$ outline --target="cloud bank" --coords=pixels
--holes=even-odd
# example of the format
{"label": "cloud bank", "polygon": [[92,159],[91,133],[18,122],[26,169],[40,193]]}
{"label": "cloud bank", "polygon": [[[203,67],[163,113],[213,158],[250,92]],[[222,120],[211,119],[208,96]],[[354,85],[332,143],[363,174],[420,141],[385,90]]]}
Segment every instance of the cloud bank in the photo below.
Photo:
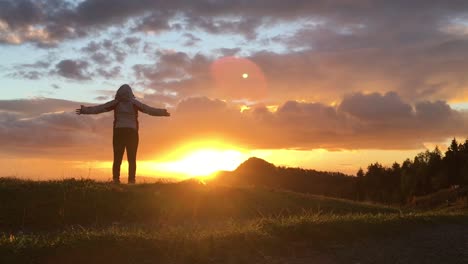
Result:
{"label": "cloud bank", "polygon": [[[204,97],[187,98],[179,103],[176,108],[171,109],[172,114],[170,118],[155,118],[141,115],[141,139],[140,158],[146,159],[167,153],[175,147],[193,140],[208,139],[218,139],[251,149],[310,149],[323,148],[331,150],[346,149],[413,149],[422,148],[424,143],[442,141],[449,137],[466,135],[468,116],[466,112],[453,110],[443,101],[422,101],[414,105],[407,104],[394,92],[383,94],[349,94],[338,106],[331,106],[320,103],[307,103],[295,101],[283,102],[274,113],[263,106],[254,106],[241,112],[239,106],[215,99]],[[8,100],[0,100],[0,135],[3,153],[26,156],[39,154],[59,159],[69,157],[88,159],[104,159],[109,158],[111,146],[112,122],[112,114],[105,114],[97,116],[77,116],[72,113],[72,109],[81,103],[48,99],[14,101]],[[109,149],[108,155],[101,149]]]}
{"label": "cloud bank", "polygon": [[[249,148],[336,149],[419,149],[426,142],[439,142],[454,136],[467,136],[467,113],[449,107],[452,102],[466,102],[468,97],[468,1],[317,1],[299,0],[291,2],[275,0],[238,1],[86,0],[82,1],[32,0],[0,0],[0,45],[11,48],[32,45],[33,49],[57,53],[49,59],[15,66],[7,77],[39,82],[56,78],[64,82],[85,83],[104,82],[109,87],[124,78],[139,88],[140,95],[146,102],[159,106],[170,106],[173,116],[169,119],[152,119],[142,115],[142,157],[150,157],[189,140],[207,137],[223,138]],[[103,159],[100,149],[110,147],[112,115],[77,117],[71,112],[82,103],[48,98],[0,100],[0,134],[4,152],[13,155],[48,155],[61,158],[68,153],[84,159]],[[164,36],[174,35],[177,48],[163,46]],[[59,49],[74,42],[74,56]],[[97,91],[93,98],[104,101],[110,96]],[[247,104],[250,108],[240,111],[241,104]],[[277,111],[271,111],[271,105],[277,106]],[[60,91],[68,89],[62,83]]]}

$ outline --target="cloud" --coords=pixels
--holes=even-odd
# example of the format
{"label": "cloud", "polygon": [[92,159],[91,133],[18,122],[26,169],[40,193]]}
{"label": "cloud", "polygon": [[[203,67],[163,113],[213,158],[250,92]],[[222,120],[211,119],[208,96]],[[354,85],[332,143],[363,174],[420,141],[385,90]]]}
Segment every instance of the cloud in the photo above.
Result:
{"label": "cloud", "polygon": [[[156,54],[156,62],[153,64],[138,64],[133,66],[136,80],[142,80],[143,84],[155,93],[167,92],[176,94],[179,99],[194,96],[206,96],[226,99],[229,100],[262,100],[267,96],[267,81],[262,69],[252,61],[246,58],[231,56],[217,58],[213,56],[206,55],[199,53],[192,55],[183,52],[165,51],[158,51]],[[234,53],[239,51],[238,49],[223,49],[219,52]],[[283,100],[284,96],[276,99]]]}
{"label": "cloud", "polygon": [[117,77],[120,76],[121,71],[121,67],[119,66],[115,66],[109,70],[101,69],[102,68],[97,69],[97,72],[98,74],[106,79],[112,79]]}
{"label": "cloud", "polygon": [[138,45],[141,41],[141,39],[137,37],[126,37],[123,42],[129,47],[133,49],[137,49],[138,47]]}
{"label": "cloud", "polygon": [[100,101],[109,101],[110,98],[107,96],[98,96],[94,98],[95,100]]}
{"label": "cloud", "polygon": [[[423,148],[424,142],[441,142],[451,137],[464,135],[468,129],[465,124],[468,117],[466,113],[453,110],[444,102],[440,101],[432,102],[424,101],[413,106],[404,102],[395,93],[383,94],[356,94],[343,99],[343,104],[335,107],[319,103],[311,103],[292,101],[288,101],[279,106],[277,112],[271,112],[261,106],[254,106],[248,110],[241,112],[231,104],[205,98],[194,98],[185,100],[179,104],[173,122],[179,126],[184,127],[181,123],[189,122],[186,128],[179,131],[186,131],[176,133],[178,138],[190,138],[192,133],[203,135],[221,135],[251,148],[284,148],[307,149],[321,148],[334,149],[414,149]],[[426,117],[430,115],[436,116],[437,124],[431,119]],[[398,119],[384,118],[396,114]],[[404,111],[395,110],[403,106]],[[368,103],[362,105],[363,100]],[[377,106],[383,102],[384,106]],[[375,116],[380,114],[382,118]],[[170,138],[169,134],[164,138]]]}
{"label": "cloud", "polygon": [[411,106],[403,101],[395,92],[389,92],[383,95],[376,93],[368,94],[356,93],[345,97],[340,105],[339,110],[347,113],[362,120],[370,120],[375,121],[384,120],[387,122],[406,118],[411,115],[413,110]]}
{"label": "cloud", "polygon": [[[418,148],[426,141],[434,141],[466,133],[466,113],[451,109],[447,102],[467,99],[468,38],[466,23],[468,4],[462,1],[336,1],[295,1],[265,0],[251,1],[246,5],[233,1],[158,1],[95,0],[73,1],[43,0],[9,0],[0,2],[0,43],[14,45],[29,43],[48,48],[68,39],[94,37],[111,28],[116,31],[115,37],[90,41],[81,49],[82,58],[38,62],[16,68],[10,76],[36,80],[48,73],[79,81],[100,77],[112,79],[122,75],[128,55],[143,49],[155,63],[133,65],[134,76],[139,86],[148,88],[143,98],[153,103],[174,106],[176,115],[167,120],[147,124],[164,142],[155,142],[153,148],[169,148],[169,144],[196,136],[225,135],[250,147],[275,148]],[[61,139],[73,140],[67,128],[74,116],[61,117],[60,113],[40,115],[60,111],[59,102],[35,99],[10,103],[22,105],[24,111],[1,100],[0,107],[4,120],[10,120],[16,129],[32,129],[36,126],[63,123]],[[188,50],[202,49],[198,52],[166,51],[161,43],[154,48],[142,42],[141,33],[158,32],[175,31]],[[247,43],[230,43],[225,48],[200,46],[207,40],[199,38],[198,31],[231,39],[233,35],[243,36]],[[216,77],[214,66],[241,54],[245,56],[236,60],[249,62],[240,66],[230,66],[218,72],[233,72],[233,79]],[[254,101],[260,104],[240,113],[239,106],[229,101],[240,99]],[[247,65],[255,65],[258,75],[248,70],[249,78],[241,78]],[[279,105],[276,112],[269,111],[262,103]],[[9,136],[21,131],[7,130]]]}
{"label": "cloud", "polygon": [[[383,93],[395,91],[404,99],[414,102],[421,100],[463,100],[468,97],[465,87],[468,83],[464,69],[468,68],[468,59],[464,41],[441,40],[430,43],[424,43],[401,47],[366,47],[363,40],[364,48],[337,48],[331,51],[311,48],[283,53],[262,51],[253,53],[243,58],[256,64],[267,83],[267,100],[280,102],[286,99],[333,102],[345,95],[364,91],[368,93]],[[181,97],[185,96],[202,95],[214,97],[223,97],[213,85],[212,65],[219,57],[240,53],[240,48],[216,50],[217,55],[203,54],[191,55],[181,52],[157,53],[157,62],[153,64],[139,65],[134,66],[136,79],[144,81],[155,89],[168,89],[181,93]],[[238,83],[236,87],[228,89],[241,91],[245,83]],[[345,39],[337,39],[336,43],[346,43]],[[244,96],[249,97],[248,91]]]}
{"label": "cloud", "polygon": [[234,56],[242,50],[241,48],[222,48],[217,51],[224,56]]}
{"label": "cloud", "polygon": [[[152,159],[163,156],[182,144],[203,139],[217,139],[251,149],[276,149],[280,148],[304,150],[322,148],[331,150],[344,149],[423,149],[426,142],[444,142],[447,138],[466,136],[468,116],[465,112],[453,110],[444,101],[422,101],[414,105],[406,103],[396,94],[389,94],[355,94],[344,98],[342,105],[334,106],[317,103],[286,101],[273,112],[261,105],[252,105],[249,110],[240,111],[240,105],[206,97],[194,97],[183,100],[174,108],[169,109],[172,114],[170,118],[156,118],[144,115],[140,116],[140,130],[141,146],[139,155],[143,159]],[[31,100],[0,100],[0,135],[2,147],[1,153],[8,155],[46,155],[52,158],[72,157],[76,159],[111,159],[112,113],[95,116],[77,116],[72,111],[82,103],[44,98]],[[396,113],[398,119],[384,118]],[[401,106],[405,111],[394,111]],[[110,153],[103,152],[107,148]]]}
{"label": "cloud", "polygon": [[[67,8],[68,4],[64,1],[58,1],[54,0],[48,1],[38,1],[20,0],[16,1],[8,0],[0,2],[0,43],[16,45],[29,42],[34,43],[43,47],[49,47],[57,44],[58,38],[51,29],[56,28],[57,26],[55,19],[52,18],[55,10],[60,9]],[[46,24],[51,24],[50,28],[44,25]],[[62,31],[68,31],[65,27]]]}
{"label": "cloud", "polygon": [[30,99],[4,100],[0,100],[0,111],[4,112],[8,112],[17,115],[22,118],[27,117],[37,116],[41,114],[65,111],[71,111],[76,108],[82,103],[71,101],[58,99],[46,98],[34,98]]}
{"label": "cloud", "polygon": [[[174,29],[197,29],[216,34],[239,34],[253,40],[257,35],[257,30],[263,26],[268,26],[274,23],[304,19],[315,21],[324,21],[338,33],[344,35],[353,30],[354,26],[364,26],[379,30],[384,24],[388,30],[386,32],[397,41],[403,39],[424,40],[429,30],[436,31],[440,27],[449,32],[461,32],[450,28],[461,28],[450,20],[465,14],[468,7],[466,3],[458,2],[427,2],[414,1],[410,4],[400,1],[371,3],[364,1],[347,2],[339,1],[332,2],[299,0],[293,4],[278,0],[262,0],[252,1],[247,5],[232,1],[217,1],[195,0],[188,3],[184,1],[157,1],[144,0],[134,1],[116,0],[111,2],[99,0],[87,0],[78,2],[51,0],[30,1],[26,0],[6,0],[1,3],[0,20],[8,27],[5,31],[7,35],[14,35],[17,41],[10,44],[29,42],[41,43],[85,36],[97,30],[102,30],[114,25],[135,24],[134,29],[141,31],[157,31]],[[28,34],[19,34],[29,28],[43,30],[40,37],[27,37]],[[402,26],[387,27],[393,24]],[[8,43],[7,38],[2,39]]]}
{"label": "cloud", "polygon": [[37,80],[41,78],[43,74],[41,72],[34,70],[27,71],[23,70],[19,70],[11,74],[9,74],[6,76],[17,78],[19,78],[31,80]]}
{"label": "cloud", "polygon": [[0,144],[2,144],[2,153],[11,156],[19,155],[22,157],[36,157],[60,159],[66,158],[71,159],[77,157],[86,158],[87,148],[91,147],[93,142],[99,142],[99,137],[90,132],[93,128],[96,121],[89,118],[77,119],[74,113],[50,113],[28,118],[23,118],[17,115],[3,112],[0,112]]}
{"label": "cloud", "polygon": [[135,25],[131,31],[136,32],[157,33],[163,31],[165,31],[171,29],[171,27],[169,24],[169,20],[172,16],[172,15],[161,13],[163,12],[154,12],[150,15],[146,16],[142,18],[138,21],[136,27]]}
{"label": "cloud", "polygon": [[26,63],[15,65],[10,69],[11,72],[5,75],[8,77],[24,79],[33,80],[37,80],[47,75],[50,66],[52,62],[52,58],[50,57],[43,60],[38,60],[33,63]]}
{"label": "cloud", "polygon": [[82,81],[85,80],[90,80],[92,75],[93,74],[88,71],[89,65],[89,63],[85,61],[79,60],[73,60],[68,59],[58,62],[55,66],[55,70],[53,70],[53,74],[54,73],[65,78],[70,79]]}
{"label": "cloud", "polygon": [[[127,53],[121,46],[118,42],[108,39],[99,42],[93,41],[89,42],[87,46],[84,47],[80,50],[88,54],[93,61],[99,64],[106,65],[110,64],[115,61],[115,62],[122,63],[125,59],[127,57]],[[134,46],[138,43],[135,39],[130,38],[125,44],[129,46],[128,42],[129,43]]]}
{"label": "cloud", "polygon": [[[371,3],[367,1],[338,1],[331,2],[298,0],[293,4],[277,0],[256,0],[244,5],[234,1],[151,1],[147,0],[133,1],[118,0],[114,1],[88,0],[77,2],[50,0],[31,1],[23,0],[18,1],[8,0],[0,3],[0,42],[12,44],[34,43],[42,46],[58,45],[64,40],[72,38],[85,38],[117,26],[120,38],[93,44],[95,48],[86,49],[91,61],[106,66],[114,61],[122,63],[130,50],[138,50],[137,37],[128,37],[127,32],[170,31],[179,32],[185,36],[186,45],[193,46],[200,40],[194,33],[201,31],[214,35],[230,37],[234,34],[244,36],[248,43],[257,45],[258,49],[249,51],[248,59],[256,63],[264,72],[270,86],[271,100],[297,99],[333,101],[345,94],[362,91],[371,92],[384,92],[395,91],[405,99],[415,101],[420,99],[435,100],[459,100],[468,97],[465,87],[468,83],[465,76],[467,47],[466,20],[468,3],[448,1],[443,2],[397,1]],[[178,72],[185,72],[186,76],[171,83],[161,83],[153,78],[146,80],[155,87],[167,87],[177,90],[193,90],[197,93],[183,92],[188,95],[194,95],[208,89],[203,87],[209,80],[208,68],[203,75],[192,75],[187,62],[186,66],[179,66]],[[204,59],[215,60],[212,56],[239,54],[234,47],[221,51],[210,51],[203,48]],[[36,73],[23,71],[16,76],[32,79],[41,77]],[[273,46],[283,48],[282,52],[262,51],[265,41],[271,44],[263,48],[267,50]],[[201,94],[208,96],[216,96],[211,93]]]}
{"label": "cloud", "polygon": [[194,34],[190,33],[185,33],[184,36],[187,39],[184,45],[187,46],[194,46],[203,39],[200,38],[195,36]]}
{"label": "cloud", "polygon": [[215,35],[228,34],[239,34],[243,36],[247,39],[254,40],[257,36],[256,29],[262,24],[262,20],[257,17],[245,17],[241,18],[237,17],[219,17],[201,16],[198,14],[193,14],[193,15],[186,17],[186,28],[189,30],[199,30],[210,33]]}
{"label": "cloud", "polygon": [[211,88],[208,84],[210,77],[210,72],[211,59],[202,54],[198,54],[191,56],[183,52],[160,51],[156,52],[157,60],[154,64],[138,64],[133,66],[134,73],[137,80],[143,80],[145,85],[156,93],[160,93],[165,91],[170,92],[175,92],[179,98],[183,98],[189,96],[205,94],[209,94]]}

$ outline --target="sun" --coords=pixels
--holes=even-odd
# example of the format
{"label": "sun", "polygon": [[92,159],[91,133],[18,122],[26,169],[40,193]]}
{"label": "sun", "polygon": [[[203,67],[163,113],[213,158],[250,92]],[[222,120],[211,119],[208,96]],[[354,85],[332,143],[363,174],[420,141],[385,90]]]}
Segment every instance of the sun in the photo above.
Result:
{"label": "sun", "polygon": [[182,157],[178,160],[169,162],[161,163],[158,169],[171,173],[177,173],[184,174],[188,176],[208,176],[218,171],[225,170],[234,170],[244,159],[242,152],[231,150],[201,149],[203,150],[196,150]]}
{"label": "sun", "polygon": [[243,73],[242,76],[245,80],[246,79],[250,76],[246,73]]}
{"label": "sun", "polygon": [[248,158],[248,154],[243,149],[230,145],[226,144],[221,141],[211,142],[196,142],[182,145],[178,148],[168,155],[165,160],[152,162],[151,168],[145,168],[145,170],[151,169],[153,171],[161,172],[170,175],[176,175],[183,178],[198,177],[208,177],[219,171],[231,171],[237,168],[242,162]]}

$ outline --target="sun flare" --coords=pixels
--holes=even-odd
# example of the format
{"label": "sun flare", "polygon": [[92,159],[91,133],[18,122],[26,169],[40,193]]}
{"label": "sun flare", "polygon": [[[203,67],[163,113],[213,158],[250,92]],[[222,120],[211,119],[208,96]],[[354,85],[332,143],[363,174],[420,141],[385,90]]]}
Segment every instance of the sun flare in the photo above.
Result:
{"label": "sun flare", "polygon": [[171,153],[163,160],[152,162],[151,166],[145,168],[145,171],[156,171],[181,177],[208,177],[219,171],[228,171],[236,169],[242,162],[248,158],[248,154],[243,150],[237,147],[224,143],[221,141],[198,141],[182,145]]}
{"label": "sun flare", "polygon": [[245,158],[241,152],[234,150],[232,150],[200,149],[202,150],[196,150],[185,155],[178,160],[160,163],[155,166],[159,169],[158,170],[171,173],[184,174],[188,176],[208,176],[218,171],[225,170],[234,170]]}

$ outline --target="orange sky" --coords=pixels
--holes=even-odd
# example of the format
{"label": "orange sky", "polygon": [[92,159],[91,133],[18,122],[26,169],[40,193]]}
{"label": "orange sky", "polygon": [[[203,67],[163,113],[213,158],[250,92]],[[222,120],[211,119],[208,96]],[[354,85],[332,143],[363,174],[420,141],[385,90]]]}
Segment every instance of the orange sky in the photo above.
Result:
{"label": "orange sky", "polygon": [[168,108],[171,118],[156,118],[140,114],[139,176],[188,178],[220,169],[230,170],[249,157],[256,156],[279,165],[352,173],[376,160],[386,165],[412,157],[417,153],[439,145],[443,151],[449,140],[455,137],[464,141],[468,134],[468,44],[468,4],[436,1],[415,2],[409,5],[407,1],[335,1],[328,3],[317,1],[253,1],[241,5],[234,1],[213,1],[194,0],[188,3],[177,1],[112,1],[112,9],[107,2],[93,0],[65,1],[60,5],[53,1],[20,1],[6,0],[0,13],[0,45],[2,49],[0,108],[0,175],[35,178],[88,177],[109,178],[112,155],[112,112],[96,116],[76,116],[73,111],[80,105],[96,105],[112,100],[118,87],[125,83],[130,84],[138,100],[155,107]]}

